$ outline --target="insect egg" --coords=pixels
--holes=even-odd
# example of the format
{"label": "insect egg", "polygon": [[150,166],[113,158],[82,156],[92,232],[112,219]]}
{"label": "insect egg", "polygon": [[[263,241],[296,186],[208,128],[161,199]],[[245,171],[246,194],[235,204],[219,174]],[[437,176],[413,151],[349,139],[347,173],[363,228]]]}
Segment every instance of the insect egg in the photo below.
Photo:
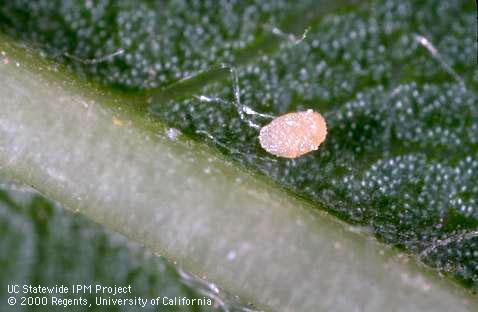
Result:
{"label": "insect egg", "polygon": [[310,109],[306,111],[289,113],[275,118],[268,124],[260,129],[259,140],[262,147],[268,152],[276,156],[288,158],[295,158],[318,149],[319,145],[325,140],[327,133],[327,129],[325,120],[320,114]]}

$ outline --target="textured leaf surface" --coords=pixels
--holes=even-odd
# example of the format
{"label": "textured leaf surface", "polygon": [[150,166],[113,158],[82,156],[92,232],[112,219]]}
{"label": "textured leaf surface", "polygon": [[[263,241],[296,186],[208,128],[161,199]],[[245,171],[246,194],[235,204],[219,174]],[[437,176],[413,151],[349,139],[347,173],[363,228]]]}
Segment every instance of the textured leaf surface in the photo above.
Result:
{"label": "textured leaf surface", "polygon": [[206,69],[221,62],[231,62],[244,55],[238,55],[240,50],[262,41],[262,37],[269,32],[269,25],[289,24],[288,18],[302,12],[305,7],[313,5],[314,1],[310,0],[290,1],[279,0],[215,1],[116,1],[106,0],[94,2],[60,1],[10,1],[2,5],[0,9],[3,28],[7,31],[28,40],[34,40],[44,49],[55,56],[71,61],[77,59],[87,60],[101,58],[121,50],[125,52],[111,58],[111,62],[87,64],[76,62],[76,67],[79,71],[91,74],[99,80],[130,88],[145,88],[163,85]]}
{"label": "textured leaf surface", "polygon": [[350,221],[367,225],[382,239],[417,254],[420,259],[444,272],[450,272],[473,287],[478,287],[478,172],[478,121],[477,68],[469,66],[474,57],[473,30],[474,11],[469,2],[428,1],[425,5],[407,1],[387,1],[374,7],[326,18],[310,31],[306,40],[298,45],[284,43],[279,51],[239,70],[242,102],[260,112],[275,115],[312,108],[323,113],[328,125],[328,138],[316,153],[293,160],[277,159],[261,150],[257,141],[257,132],[235,114],[229,80],[226,84],[208,87],[197,93],[229,100],[230,104],[201,102],[195,98],[155,105],[156,112],[164,119],[191,135],[207,133],[203,137],[219,145],[221,149],[249,167],[255,168],[287,188]]}
{"label": "textured leaf surface", "polygon": [[[478,204],[478,153],[478,68],[473,64],[476,17],[472,1],[378,1],[359,9],[342,9],[325,17],[320,9],[308,11],[302,24],[300,12],[310,4],[304,1],[299,5],[276,1],[224,4],[208,7],[205,1],[196,11],[181,1],[164,2],[160,7],[145,2],[136,6],[106,1],[95,7],[81,7],[75,2],[59,6],[43,1],[33,4],[16,1],[3,5],[1,11],[3,29],[12,34],[36,42],[51,55],[59,56],[81,72],[90,74],[98,80],[127,88],[149,89],[156,86],[164,86],[212,67],[222,62],[237,63],[242,102],[258,111],[276,115],[286,112],[313,108],[323,113],[328,123],[329,137],[318,152],[295,160],[276,159],[260,149],[257,142],[257,131],[240,119],[234,107],[230,79],[218,80],[204,88],[187,89],[187,81],[180,81],[175,87],[182,92],[180,98],[165,91],[153,91],[152,109],[162,120],[196,138],[207,140],[244,165],[261,172],[280,185],[349,221],[367,226],[383,240],[406,249],[437,269],[455,275],[474,288],[478,287]],[[302,32],[293,25],[311,26],[306,39],[297,45],[272,33],[267,24],[277,25],[286,31]],[[84,64],[68,56],[87,60],[111,54],[121,49],[125,52],[103,62]],[[231,103],[203,103],[193,96],[202,95],[219,97]],[[213,74],[206,71],[199,80],[205,80]]]}
{"label": "textured leaf surface", "polygon": [[147,246],[151,250],[181,264],[187,270],[219,285],[264,310],[309,311],[318,309],[342,311],[351,311],[359,304],[366,311],[382,311],[385,306],[393,310],[415,311],[469,311],[476,307],[476,300],[462,289],[411,261],[408,257],[364,235],[362,227],[347,226],[327,214],[314,211],[306,202],[297,200],[255,175],[246,174],[202,144],[195,143],[171,128],[166,129],[156,120],[132,107],[135,98],[104,90],[74,77],[57,64],[40,59],[36,52],[13,43],[8,38],[1,38],[1,50],[4,57],[0,69],[0,94],[13,95],[2,97],[0,116],[0,174],[30,185],[49,197],[61,202],[66,207]]}

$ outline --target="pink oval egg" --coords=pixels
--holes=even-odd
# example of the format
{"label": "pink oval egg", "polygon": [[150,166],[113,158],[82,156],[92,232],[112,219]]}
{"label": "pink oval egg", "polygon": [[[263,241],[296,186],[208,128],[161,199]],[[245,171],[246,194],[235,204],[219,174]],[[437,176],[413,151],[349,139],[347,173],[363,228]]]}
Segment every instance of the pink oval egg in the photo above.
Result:
{"label": "pink oval egg", "polygon": [[274,119],[268,124],[261,128],[259,136],[260,145],[268,152],[276,156],[288,158],[295,158],[318,149],[319,145],[325,140],[327,133],[327,129],[325,119],[318,113],[311,110],[301,112],[288,113]]}

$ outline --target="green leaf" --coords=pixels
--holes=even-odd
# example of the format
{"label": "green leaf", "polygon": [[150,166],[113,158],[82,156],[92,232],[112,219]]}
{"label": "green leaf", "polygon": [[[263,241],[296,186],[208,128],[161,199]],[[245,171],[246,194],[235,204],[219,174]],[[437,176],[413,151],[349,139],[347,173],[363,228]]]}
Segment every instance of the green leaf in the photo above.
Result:
{"label": "green leaf", "polygon": [[[172,125],[193,136],[198,134],[220,147],[222,151],[248,167],[261,172],[287,189],[350,222],[367,226],[381,239],[416,254],[418,258],[442,272],[450,273],[475,290],[478,286],[478,173],[478,118],[477,67],[467,67],[474,56],[474,7],[466,1],[442,2],[387,1],[371,7],[326,17],[313,27],[304,41],[299,44],[284,43],[278,51],[238,69],[242,103],[260,112],[275,115],[312,108],[324,115],[328,125],[328,138],[317,152],[292,160],[283,160],[267,154],[258,144],[257,131],[240,118],[234,105],[230,80],[198,90],[195,94],[228,100],[230,105],[217,101],[207,103],[191,96],[178,101],[176,97],[166,105],[160,101],[169,90],[157,94],[158,103],[153,103],[154,112]],[[267,122],[256,118],[256,122],[263,125]]]}
{"label": "green leaf", "polygon": [[74,78],[60,67],[41,60],[34,52],[15,46],[3,37],[1,49],[9,61],[0,66],[0,94],[15,94],[3,97],[0,118],[0,154],[1,174],[32,186],[43,194],[103,225],[145,245],[151,250],[181,264],[187,270],[219,285],[231,293],[265,310],[311,311],[317,308],[351,310],[359,300],[365,309],[382,311],[384,306],[394,309],[437,311],[437,305],[444,310],[467,311],[475,306],[476,300],[449,282],[418,266],[405,255],[367,238],[367,229],[346,226],[328,215],[312,211],[309,205],[278,190],[263,179],[238,170],[234,164],[218,156],[203,145],[191,141],[151,120],[149,116],[130,108],[134,99],[102,90]]}
{"label": "green leaf", "polygon": [[[183,196],[177,189],[168,186],[152,172],[163,172],[151,165],[152,155],[165,148],[180,163],[193,159],[198,164],[184,168],[167,157],[165,161],[174,173],[166,176],[179,184],[185,183],[178,176],[189,177],[198,183],[206,179],[203,192],[233,193],[232,198],[242,198],[242,190],[235,194],[228,178],[238,175],[229,163],[219,170],[221,184],[207,177],[213,169],[205,162],[210,152],[199,153],[196,149],[168,147],[141,136],[139,128],[166,132],[173,141],[180,133],[215,146],[236,164],[241,164],[320,209],[324,209],[351,223],[363,226],[385,242],[400,247],[440,271],[451,274],[473,288],[478,287],[477,209],[478,125],[477,92],[478,68],[469,66],[474,56],[475,9],[470,1],[375,1],[372,5],[336,7],[342,3],[317,5],[315,1],[292,3],[278,1],[224,2],[214,5],[168,1],[160,4],[104,1],[93,7],[67,2],[53,5],[46,1],[33,5],[16,0],[1,7],[1,27],[12,36],[33,41],[48,53],[98,81],[124,89],[137,90],[126,95],[110,94],[97,100],[101,108],[114,97],[119,102],[130,102],[130,107],[113,103],[108,107],[121,108],[133,126],[130,134],[116,133],[106,125],[113,113],[94,110],[93,116],[102,122],[94,130],[105,138],[97,155],[86,152],[96,170],[108,172],[105,189],[93,190],[84,182],[74,182],[66,189],[50,184],[41,189],[42,176],[52,168],[61,170],[47,181],[57,181],[67,172],[77,179],[76,174],[39,156],[17,162],[13,174],[74,207],[82,200],[70,200],[81,190],[87,198],[81,210],[97,221],[108,224],[109,210],[100,212],[88,206],[99,201],[102,208],[120,205],[124,215],[133,202],[130,197],[111,198],[111,190],[129,193],[121,183],[134,185],[131,197],[137,197],[137,187],[159,182],[165,190],[153,201],[151,186],[147,197],[142,192],[133,205],[157,205],[156,200],[181,202],[167,193]],[[260,149],[256,130],[240,119],[235,106],[228,71],[217,68],[220,63],[234,64],[238,69],[242,103],[260,112],[274,115],[311,108],[322,112],[328,122],[329,136],[318,152],[293,160],[277,159]],[[252,294],[238,286],[238,275],[228,275],[207,261],[216,253],[204,249],[195,262],[190,257],[202,244],[174,249],[169,239],[157,240],[146,233],[128,228],[124,232],[142,241],[148,238],[150,247],[171,251],[171,258],[181,258],[193,272],[206,267],[211,276],[248,298]],[[285,241],[261,247],[261,255],[282,249],[280,254],[296,265],[314,266],[309,260],[317,255],[311,238],[316,228],[308,224],[303,234],[305,259],[293,258],[294,248],[283,246],[300,236],[284,238],[276,228],[280,222],[270,221],[260,235],[276,235]],[[63,140],[57,148],[70,157],[69,162],[81,171],[89,162],[64,148],[78,151],[92,148],[88,141],[73,147]],[[75,125],[85,123],[71,116],[76,107],[60,109],[53,99],[56,92],[48,91],[36,104],[70,117]],[[11,91],[18,82],[30,87],[42,85],[26,80],[30,73],[5,72],[14,76],[4,91]],[[282,299],[291,304],[290,292],[275,301],[265,291],[254,294],[261,303],[275,308]],[[174,129],[165,130],[144,116],[145,96],[149,98],[151,112]],[[273,219],[278,218],[287,224],[303,211],[289,210],[287,203]],[[234,214],[242,235],[249,222],[254,229],[254,214],[239,216]],[[301,271],[292,279],[313,288],[317,280]],[[12,101],[9,113],[21,124],[35,121],[34,115],[14,114]],[[210,217],[218,203],[210,197],[206,215]],[[225,100],[206,103],[198,99],[200,94]],[[44,131],[45,123],[37,122],[25,131]],[[273,260],[271,272],[277,273],[284,263]],[[152,217],[150,210],[133,214],[134,218]],[[306,27],[311,27],[304,41],[295,41]],[[38,176],[21,170],[22,166],[34,166]],[[114,172],[125,174],[119,181],[111,181]],[[68,140],[82,138],[75,128]],[[131,173],[119,164],[132,161]],[[112,122],[122,128],[125,123],[116,117]],[[305,292],[303,287],[300,294],[293,298],[301,301]],[[249,260],[257,266],[266,258]],[[35,146],[28,147],[26,139],[22,141],[26,150],[34,150]],[[238,205],[255,205],[243,199]],[[254,284],[256,276],[244,274]],[[300,307],[306,309],[311,302],[304,301]],[[65,125],[58,120],[58,128],[63,131]],[[109,225],[121,229],[116,220]],[[53,100],[51,105],[45,105],[45,99]],[[112,157],[107,164],[101,157]],[[226,229],[233,225],[219,222]],[[90,198],[95,191],[100,199]],[[255,118],[262,126],[266,121]],[[125,147],[137,153],[128,154]],[[200,200],[197,194],[190,199]]]}

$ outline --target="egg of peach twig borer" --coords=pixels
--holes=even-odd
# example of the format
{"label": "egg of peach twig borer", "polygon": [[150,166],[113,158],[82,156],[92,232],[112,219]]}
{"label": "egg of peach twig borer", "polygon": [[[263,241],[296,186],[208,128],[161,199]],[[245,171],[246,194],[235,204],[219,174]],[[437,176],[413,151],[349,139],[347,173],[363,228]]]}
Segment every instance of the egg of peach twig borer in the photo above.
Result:
{"label": "egg of peach twig borer", "polygon": [[259,140],[262,147],[268,152],[278,157],[295,158],[316,150],[325,139],[327,134],[327,129],[325,120],[322,115],[312,110],[307,111],[288,113],[275,118],[268,124],[260,129]]}

